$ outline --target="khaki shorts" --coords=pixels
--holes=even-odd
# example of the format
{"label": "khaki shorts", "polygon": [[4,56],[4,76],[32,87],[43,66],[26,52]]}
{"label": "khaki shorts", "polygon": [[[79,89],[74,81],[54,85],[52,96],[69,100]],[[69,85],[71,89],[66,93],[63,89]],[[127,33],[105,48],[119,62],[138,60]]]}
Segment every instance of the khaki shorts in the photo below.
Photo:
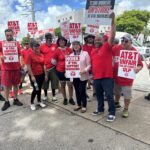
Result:
{"label": "khaki shorts", "polygon": [[123,94],[125,100],[126,99],[131,99],[132,97],[132,87],[130,86],[121,86],[115,83],[114,89],[115,95],[119,95]]}
{"label": "khaki shorts", "polygon": [[49,83],[51,80],[51,88],[54,89],[58,89],[59,85],[59,81],[57,76],[56,73],[55,68],[51,68],[53,69],[47,71],[48,79],[48,81],[44,81],[43,85],[43,89],[46,90],[50,89],[49,88]]}

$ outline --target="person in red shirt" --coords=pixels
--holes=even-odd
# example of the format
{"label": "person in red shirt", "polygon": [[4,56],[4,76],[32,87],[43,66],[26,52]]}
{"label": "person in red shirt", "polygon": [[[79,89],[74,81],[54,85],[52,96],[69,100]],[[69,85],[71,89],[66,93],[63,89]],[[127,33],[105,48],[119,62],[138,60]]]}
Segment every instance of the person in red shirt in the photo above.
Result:
{"label": "person in red shirt", "polygon": [[[4,106],[3,104],[2,111],[3,111],[7,110],[10,106],[9,99],[9,94],[11,87],[13,87],[14,93],[14,100],[13,104],[18,106],[22,106],[23,104],[18,100],[17,96],[18,90],[18,86],[20,82],[20,71],[21,67],[19,58],[20,56],[20,46],[18,42],[14,41],[13,36],[13,31],[10,29],[6,29],[5,31],[6,41],[4,41],[1,43],[0,44],[0,56],[2,63],[1,70],[2,68],[2,79],[1,81],[3,86],[4,84],[5,101]],[[16,52],[18,55],[16,59],[18,59],[18,61],[16,62],[11,61],[9,62],[5,61],[7,60],[8,56],[4,55],[4,49],[3,44],[7,42],[7,44],[14,45],[14,49],[15,49],[18,51]],[[11,56],[9,56],[9,59],[13,60],[13,55]]]}
{"label": "person in red shirt", "polygon": [[[112,52],[113,50],[114,62],[114,72],[115,88],[114,87],[115,95],[115,104],[116,108],[120,108],[121,107],[119,101],[122,93],[124,97],[124,108],[123,112],[122,117],[127,118],[129,115],[128,110],[130,102],[130,100],[132,97],[132,88],[133,82],[134,80],[132,79],[121,77],[118,76],[118,71],[120,55],[121,50],[127,50],[136,51],[136,50],[132,45],[132,38],[130,34],[127,34],[123,36],[121,42],[122,42],[121,45],[118,45],[114,46]],[[137,73],[142,69],[143,65],[141,59],[140,54],[138,54],[138,59],[137,66],[134,70],[136,74]]]}
{"label": "person in red shirt", "polygon": [[19,86],[18,94],[22,94],[22,85],[24,81],[25,77],[26,76],[28,72],[27,71],[27,59],[30,54],[32,51],[32,49],[30,47],[30,42],[29,38],[25,38],[24,40],[26,41],[23,43],[24,49],[21,50],[21,67],[22,65],[21,72],[21,82]]}
{"label": "person in red shirt", "polygon": [[31,110],[36,110],[36,105],[35,107],[34,100],[37,95],[37,100],[39,104],[42,108],[46,107],[46,105],[42,102],[41,101],[41,91],[42,85],[44,81],[44,79],[47,80],[47,75],[46,68],[44,64],[44,57],[40,52],[40,48],[39,50],[40,45],[38,41],[32,41],[31,44],[32,52],[30,52],[30,54],[27,59],[27,66],[30,79],[32,87],[33,87],[33,90],[31,96]]}
{"label": "person in red shirt", "polygon": [[112,56],[112,46],[115,35],[115,24],[114,19],[115,21],[115,16],[113,12],[110,16],[112,19],[111,28],[112,28],[110,37],[109,38],[107,42],[102,42],[104,41],[102,37],[101,36],[95,37],[95,44],[97,43],[98,47],[99,45],[98,51],[93,52],[94,54],[93,53],[91,57],[92,63],[92,70],[94,82],[94,86],[96,91],[96,95],[98,103],[98,107],[96,111],[93,112],[93,115],[99,115],[103,113],[104,111],[104,91],[107,98],[109,109],[108,108],[109,113],[107,119],[107,121],[111,122],[115,120],[115,106],[113,94],[113,75]]}
{"label": "person in red shirt", "polygon": [[[90,34],[87,35],[87,37],[86,35],[84,39],[85,43],[82,47],[83,51],[87,51],[90,57],[92,49],[95,48],[94,44],[94,40],[95,36]],[[91,87],[90,84],[91,86],[91,81],[89,80],[88,79],[87,85],[87,89],[91,89]],[[93,76],[91,74],[91,70],[89,73],[90,73],[90,76]],[[89,96],[87,95],[88,100],[89,98]],[[92,94],[95,95],[95,93]],[[94,89],[93,90],[94,92]]]}
{"label": "person in red shirt", "polygon": [[69,93],[69,103],[73,105],[75,105],[75,103],[73,99],[73,87],[72,82],[70,82],[69,78],[66,78],[65,75],[65,56],[66,56],[72,53],[72,51],[69,47],[65,47],[67,46],[67,40],[63,37],[59,37],[57,41],[58,48],[57,49],[54,54],[53,59],[52,57],[52,62],[55,66],[56,64],[56,72],[61,84],[61,91],[64,99],[63,104],[66,105],[68,104],[68,101],[66,95],[66,84],[67,82]]}
{"label": "person in red shirt", "polygon": [[48,99],[47,95],[47,91],[49,87],[49,82],[51,81],[52,94],[53,98],[52,96],[52,101],[57,101],[55,90],[56,89],[58,89],[59,83],[59,82],[58,78],[56,74],[55,67],[51,62],[51,60],[57,47],[57,45],[52,43],[52,41],[53,37],[51,33],[46,33],[45,35],[46,43],[45,43],[40,46],[40,50],[41,52],[44,56],[44,61],[45,63],[48,76],[48,80],[46,82],[45,81],[43,85],[45,96],[43,99],[43,100],[47,100]]}

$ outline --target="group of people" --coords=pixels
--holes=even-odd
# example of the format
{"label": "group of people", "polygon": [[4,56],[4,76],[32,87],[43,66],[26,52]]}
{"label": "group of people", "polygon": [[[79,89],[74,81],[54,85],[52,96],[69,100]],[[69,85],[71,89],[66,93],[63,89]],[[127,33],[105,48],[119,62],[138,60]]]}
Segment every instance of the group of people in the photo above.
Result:
{"label": "group of people", "polygon": [[[114,44],[115,32],[115,16],[113,12],[110,17],[112,18],[111,28],[111,32],[109,36],[105,35],[104,36],[98,35],[95,36],[91,35],[87,35],[84,40],[85,40],[85,44],[83,46],[81,41],[76,41],[72,42],[72,47],[68,46],[68,41],[63,37],[58,37],[57,43],[53,43],[53,37],[51,33],[46,33],[45,36],[46,41],[44,44],[40,44],[38,40],[32,40],[25,43],[25,49],[21,51],[18,42],[17,45],[18,55],[24,61],[18,62],[11,62],[9,63],[5,62],[5,56],[3,55],[2,44],[1,42],[0,47],[1,69],[1,83],[4,87],[5,101],[1,111],[4,111],[10,107],[9,98],[9,92],[12,86],[14,91],[14,100],[13,104],[19,106],[23,105],[17,97],[18,85],[22,86],[23,78],[22,79],[20,71],[24,70],[23,77],[28,73],[31,84],[33,88],[30,103],[31,110],[36,110],[35,99],[36,95],[38,103],[42,108],[46,107],[45,103],[41,99],[41,90],[44,89],[44,96],[43,100],[48,100],[48,94],[49,82],[51,81],[52,96],[52,100],[55,101],[57,100],[56,93],[56,89],[58,89],[60,83],[61,92],[63,97],[63,104],[66,105],[69,103],[72,105],[76,105],[73,111],[81,111],[81,113],[85,113],[87,110],[87,99],[88,95],[87,88],[87,82],[90,87],[90,82],[92,82],[93,88],[93,95],[96,96],[97,102],[97,109],[91,115],[100,115],[104,113],[104,96],[107,100],[108,104],[108,112],[107,121],[112,122],[116,119],[115,118],[116,109],[121,107],[119,101],[122,94],[124,98],[124,108],[122,116],[126,118],[129,116],[128,110],[130,102],[132,95],[132,91],[133,79],[129,79],[118,76],[118,68],[119,58],[121,50],[126,50],[137,51],[132,45],[132,37],[128,34],[122,37],[121,44]],[[66,78],[65,69],[65,59],[67,55],[74,56],[80,56],[80,78],[74,78],[72,79]],[[6,41],[13,41],[13,31],[9,29],[5,30]],[[139,54],[137,65],[134,70],[136,74],[142,69],[143,65]],[[66,85],[68,86],[69,99],[67,98]],[[73,90],[75,90],[76,102],[73,98]]]}

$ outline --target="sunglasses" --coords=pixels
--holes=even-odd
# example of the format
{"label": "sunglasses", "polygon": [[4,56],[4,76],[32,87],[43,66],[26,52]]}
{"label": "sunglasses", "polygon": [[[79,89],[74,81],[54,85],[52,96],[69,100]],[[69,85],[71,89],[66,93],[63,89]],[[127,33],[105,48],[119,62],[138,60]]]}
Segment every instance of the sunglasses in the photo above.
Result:
{"label": "sunglasses", "polygon": [[129,42],[129,41],[125,39],[122,39],[121,42],[124,43],[122,42],[127,43]]}
{"label": "sunglasses", "polygon": [[38,44],[34,45],[34,47],[41,47],[39,46],[41,45]]}

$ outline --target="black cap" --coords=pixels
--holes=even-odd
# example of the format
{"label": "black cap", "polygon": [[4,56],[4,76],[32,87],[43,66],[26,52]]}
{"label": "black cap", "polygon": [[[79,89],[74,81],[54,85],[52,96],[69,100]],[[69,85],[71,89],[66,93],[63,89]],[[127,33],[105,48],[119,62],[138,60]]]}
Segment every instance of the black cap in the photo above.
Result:
{"label": "black cap", "polygon": [[45,39],[52,39],[53,37],[54,36],[50,33],[46,33],[45,35]]}

